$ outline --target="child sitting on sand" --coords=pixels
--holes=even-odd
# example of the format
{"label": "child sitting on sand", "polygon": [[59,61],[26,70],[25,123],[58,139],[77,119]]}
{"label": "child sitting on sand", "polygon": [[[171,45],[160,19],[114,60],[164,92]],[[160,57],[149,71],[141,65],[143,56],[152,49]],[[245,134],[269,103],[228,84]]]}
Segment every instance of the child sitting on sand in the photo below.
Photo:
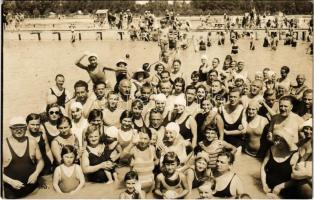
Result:
{"label": "child sitting on sand", "polygon": [[62,149],[61,154],[62,160],[62,164],[57,167],[54,172],[53,179],[53,186],[55,190],[59,193],[74,193],[78,191],[84,186],[85,182],[85,180],[84,175],[80,166],[76,164],[74,164],[74,162],[77,156],[77,152],[74,146],[70,145],[65,145]]}
{"label": "child sitting on sand", "polygon": [[160,197],[161,197],[165,199],[181,199],[185,197],[189,192],[186,177],[183,173],[178,171],[177,169],[180,164],[179,158],[175,152],[169,152],[165,154],[163,161],[162,173],[158,174],[156,178],[156,184],[154,193]]}
{"label": "child sitting on sand", "polygon": [[144,199],[145,197],[141,190],[141,186],[139,181],[138,178],[138,174],[134,171],[131,171],[127,172],[124,178],[124,182],[126,187],[126,190],[120,194],[120,199]]}

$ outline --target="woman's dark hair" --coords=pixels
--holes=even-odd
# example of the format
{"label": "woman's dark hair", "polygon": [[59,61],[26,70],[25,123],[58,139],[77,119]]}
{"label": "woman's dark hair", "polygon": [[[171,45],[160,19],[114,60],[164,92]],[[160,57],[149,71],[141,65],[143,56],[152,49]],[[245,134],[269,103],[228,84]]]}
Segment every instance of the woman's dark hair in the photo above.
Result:
{"label": "woman's dark hair", "polygon": [[77,156],[77,151],[75,147],[71,145],[64,145],[62,148],[61,152],[62,164],[63,162],[63,155],[70,153],[73,153],[74,154],[74,158],[78,157]]}
{"label": "woman's dark hair", "polygon": [[174,81],[173,86],[174,89],[176,83],[181,83],[182,85],[182,92],[186,91],[185,90],[185,80],[182,78],[181,77],[177,77]]}
{"label": "woman's dark hair", "polygon": [[88,116],[88,121],[89,123],[94,120],[98,117],[101,117],[99,118],[103,119],[103,115],[102,111],[97,109],[92,109],[94,110],[91,110]]}
{"label": "woman's dark hair", "polygon": [[65,123],[63,122],[69,122],[67,123],[71,126],[69,127],[72,127],[72,124],[71,119],[65,116],[61,116],[57,121],[56,123],[56,127],[59,128],[61,124]]}
{"label": "woman's dark hair", "polygon": [[39,120],[40,124],[41,123],[41,119],[39,114],[33,113],[29,114],[26,118],[26,123],[28,124],[30,121],[35,120]]}
{"label": "woman's dark hair", "polygon": [[134,180],[132,179],[138,180],[138,173],[134,171],[130,171],[126,173],[124,177],[124,182],[125,182],[129,180]]}
{"label": "woman's dark hair", "polygon": [[173,61],[173,65],[176,61],[177,62],[181,65],[181,61],[178,59],[174,59]]}
{"label": "woman's dark hair", "polygon": [[162,63],[158,63],[157,65],[156,63],[154,70],[157,71],[157,68],[160,66],[162,66],[164,71],[165,67]]}
{"label": "woman's dark hair", "polygon": [[[98,126],[94,125],[89,125],[86,130],[85,134],[85,138],[88,146],[89,144],[90,146],[90,143],[88,139],[89,135],[96,131],[98,131],[98,132],[100,136],[100,130]],[[100,141],[100,138],[99,139]]]}
{"label": "woman's dark hair", "polygon": [[133,112],[129,110],[124,110],[126,111],[123,111],[120,117],[120,124],[124,118],[129,118],[133,119],[134,114],[133,113]]}
{"label": "woman's dark hair", "polygon": [[284,66],[280,68],[282,69],[280,70],[286,70],[284,71],[288,74],[290,72],[290,68],[288,66]]}
{"label": "woman's dark hair", "polygon": [[52,103],[54,104],[48,104],[46,107],[46,112],[48,115],[49,110],[54,107],[56,107],[60,110],[59,111],[61,115],[61,110],[59,105],[56,103]]}
{"label": "woman's dark hair", "polygon": [[234,154],[230,153],[232,152],[226,151],[224,151],[220,153],[219,152],[218,157],[221,156],[226,156],[227,157],[229,161],[228,160],[228,164],[232,165],[233,164],[235,159]]}
{"label": "woman's dark hair", "polygon": [[164,156],[163,162],[162,163],[164,164],[177,163],[177,165],[180,165],[180,161],[179,158],[175,152],[167,152]]}
{"label": "woman's dark hair", "polygon": [[191,78],[195,77],[199,77],[200,75],[198,71],[193,71],[191,74]]}
{"label": "woman's dark hair", "polygon": [[88,91],[88,86],[87,82],[83,81],[84,80],[81,80],[77,81],[74,85],[74,90],[78,87],[83,87],[87,90],[85,91]]}
{"label": "woman's dark hair", "polygon": [[136,100],[133,100],[132,105],[131,104],[132,109],[137,106],[138,108],[143,109],[144,105],[142,100],[138,99],[134,99]]}

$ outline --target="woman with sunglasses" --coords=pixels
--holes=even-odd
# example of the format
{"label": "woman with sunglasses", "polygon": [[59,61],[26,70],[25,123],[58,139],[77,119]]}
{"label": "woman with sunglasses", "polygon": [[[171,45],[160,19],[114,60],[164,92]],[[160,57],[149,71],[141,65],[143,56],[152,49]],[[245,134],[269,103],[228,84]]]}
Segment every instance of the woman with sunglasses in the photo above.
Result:
{"label": "woman with sunglasses", "polygon": [[48,104],[46,108],[46,111],[48,115],[47,121],[44,123],[43,124],[44,129],[47,136],[48,142],[50,146],[54,138],[56,138],[59,134],[59,132],[56,125],[57,125],[57,121],[62,115],[61,110],[58,104],[56,103],[52,103],[54,104]]}

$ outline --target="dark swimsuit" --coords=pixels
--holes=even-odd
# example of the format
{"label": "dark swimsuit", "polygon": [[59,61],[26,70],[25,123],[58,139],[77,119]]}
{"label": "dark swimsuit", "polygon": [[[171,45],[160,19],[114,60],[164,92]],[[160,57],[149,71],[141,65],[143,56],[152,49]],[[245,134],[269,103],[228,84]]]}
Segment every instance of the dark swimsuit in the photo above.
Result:
{"label": "dark swimsuit", "polygon": [[[109,181],[103,169],[99,169],[98,171],[91,173],[87,174],[87,177],[89,181],[94,182],[101,183]],[[106,161],[107,161],[105,155],[104,157],[104,152],[99,156],[94,154],[90,151],[88,147],[86,149],[88,153],[88,157],[90,164],[90,166],[94,166]]]}
{"label": "dark swimsuit", "polygon": [[[236,122],[232,123],[234,124],[229,124],[226,120],[224,116],[224,112],[221,112],[221,116],[224,123],[224,126],[225,130],[231,131],[232,130],[238,130],[239,125],[241,125],[242,121],[243,110],[242,110],[240,115]],[[224,135],[224,140],[229,143],[237,147],[241,146],[242,145],[244,140],[243,139],[242,135]]]}
{"label": "dark swimsuit", "polygon": [[[41,171],[41,175],[45,175],[53,173],[52,172],[52,167],[51,169],[52,165],[51,162],[47,155],[46,150],[46,145],[43,137],[43,133],[41,132],[39,132],[40,136],[39,135],[40,139],[38,142],[39,147],[42,157],[44,161],[44,168],[42,172]],[[30,133],[33,137],[37,137],[33,135],[32,135],[31,131]]]}
{"label": "dark swimsuit", "polygon": [[204,176],[198,177],[195,170],[193,170],[194,174],[194,177],[192,183],[192,188],[197,188],[204,184],[207,179],[208,181],[208,176]]}
{"label": "dark swimsuit", "polygon": [[52,140],[53,141],[58,135],[55,136],[51,135],[45,125],[44,123],[43,126],[45,130],[47,137],[48,142],[51,147]]}
{"label": "dark swimsuit", "polygon": [[184,140],[188,140],[188,138],[191,142],[193,138],[193,135],[191,129],[188,129],[186,126],[186,121],[189,119],[190,115],[188,115],[184,121],[182,123],[178,124],[180,128],[180,133],[184,139]]}
{"label": "dark swimsuit", "polygon": [[272,189],[277,185],[290,180],[291,179],[292,167],[290,164],[291,156],[292,158],[293,154],[290,155],[288,159],[287,158],[284,162],[278,163],[278,162],[274,160],[273,155],[271,149],[269,159],[266,165],[265,164],[266,182],[267,184],[270,189]]}
{"label": "dark swimsuit", "polygon": [[226,188],[220,191],[217,190],[213,195],[214,197],[218,197],[225,198],[232,197],[232,195],[230,191],[230,186],[233,179],[236,174],[234,172],[234,174],[231,179],[227,186],[226,187]]}
{"label": "dark swimsuit", "polygon": [[65,102],[66,98],[65,89],[63,91],[61,95],[59,96],[56,95],[52,88],[50,88],[51,92],[51,94],[57,97],[57,103],[60,107],[61,106],[65,108]]}
{"label": "dark swimsuit", "polygon": [[4,174],[10,178],[16,180],[21,181],[24,185],[25,186],[18,190],[14,188],[10,185],[6,183],[3,184],[4,188],[4,194],[5,198],[13,199],[20,198],[24,197],[31,193],[37,188],[38,184],[37,182],[34,184],[28,184],[28,179],[32,173],[36,170],[36,163],[30,158],[29,151],[29,138],[27,138],[27,144],[25,152],[22,157],[18,156],[14,151],[11,145],[10,144],[8,139],[6,140],[12,157],[12,159],[10,163],[7,167],[4,167]]}

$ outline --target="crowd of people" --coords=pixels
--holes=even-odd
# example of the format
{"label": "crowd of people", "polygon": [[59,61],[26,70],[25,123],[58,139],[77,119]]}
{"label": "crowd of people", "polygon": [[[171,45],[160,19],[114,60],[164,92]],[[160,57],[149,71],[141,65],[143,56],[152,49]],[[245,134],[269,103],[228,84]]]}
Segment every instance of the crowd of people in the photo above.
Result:
{"label": "crowd of people", "polygon": [[[42,181],[42,176],[53,176],[53,187],[57,193],[75,193],[80,191],[86,181],[100,184],[118,182],[124,182],[126,190],[119,195],[121,199],[134,198],[144,198],[149,193],[153,193],[156,198],[175,199],[187,197],[196,188],[199,192],[200,198],[250,198],[250,191],[246,191],[239,175],[233,168],[233,164],[242,153],[261,161],[261,181],[262,189],[269,198],[312,198],[312,91],[311,86],[306,85],[306,77],[303,73],[291,78],[289,66],[282,66],[279,73],[270,68],[266,67],[252,76],[245,68],[245,62],[227,54],[223,62],[218,57],[210,61],[205,54],[201,58],[201,64],[198,69],[189,74],[181,67],[182,63],[176,53],[181,50],[176,43],[178,33],[171,18],[166,17],[161,23],[161,28],[157,34],[157,40],[161,50],[159,63],[144,63],[141,69],[132,73],[128,68],[128,63],[123,60],[118,61],[114,67],[102,66],[99,62],[99,57],[95,53],[85,52],[74,64],[88,73],[93,86],[90,93],[89,83],[80,79],[74,83],[74,96],[64,86],[65,77],[61,74],[56,75],[54,86],[48,89],[46,109],[41,113],[30,113],[25,117],[18,116],[11,119],[9,123],[11,135],[4,139],[3,146],[4,182],[3,186],[5,198],[22,198],[33,192],[36,188],[46,186]],[[130,168],[123,180],[119,180],[118,169],[124,167]],[[111,85],[107,76],[107,71],[113,71],[116,76],[115,85]],[[232,43],[236,44],[236,39],[230,37]]]}

